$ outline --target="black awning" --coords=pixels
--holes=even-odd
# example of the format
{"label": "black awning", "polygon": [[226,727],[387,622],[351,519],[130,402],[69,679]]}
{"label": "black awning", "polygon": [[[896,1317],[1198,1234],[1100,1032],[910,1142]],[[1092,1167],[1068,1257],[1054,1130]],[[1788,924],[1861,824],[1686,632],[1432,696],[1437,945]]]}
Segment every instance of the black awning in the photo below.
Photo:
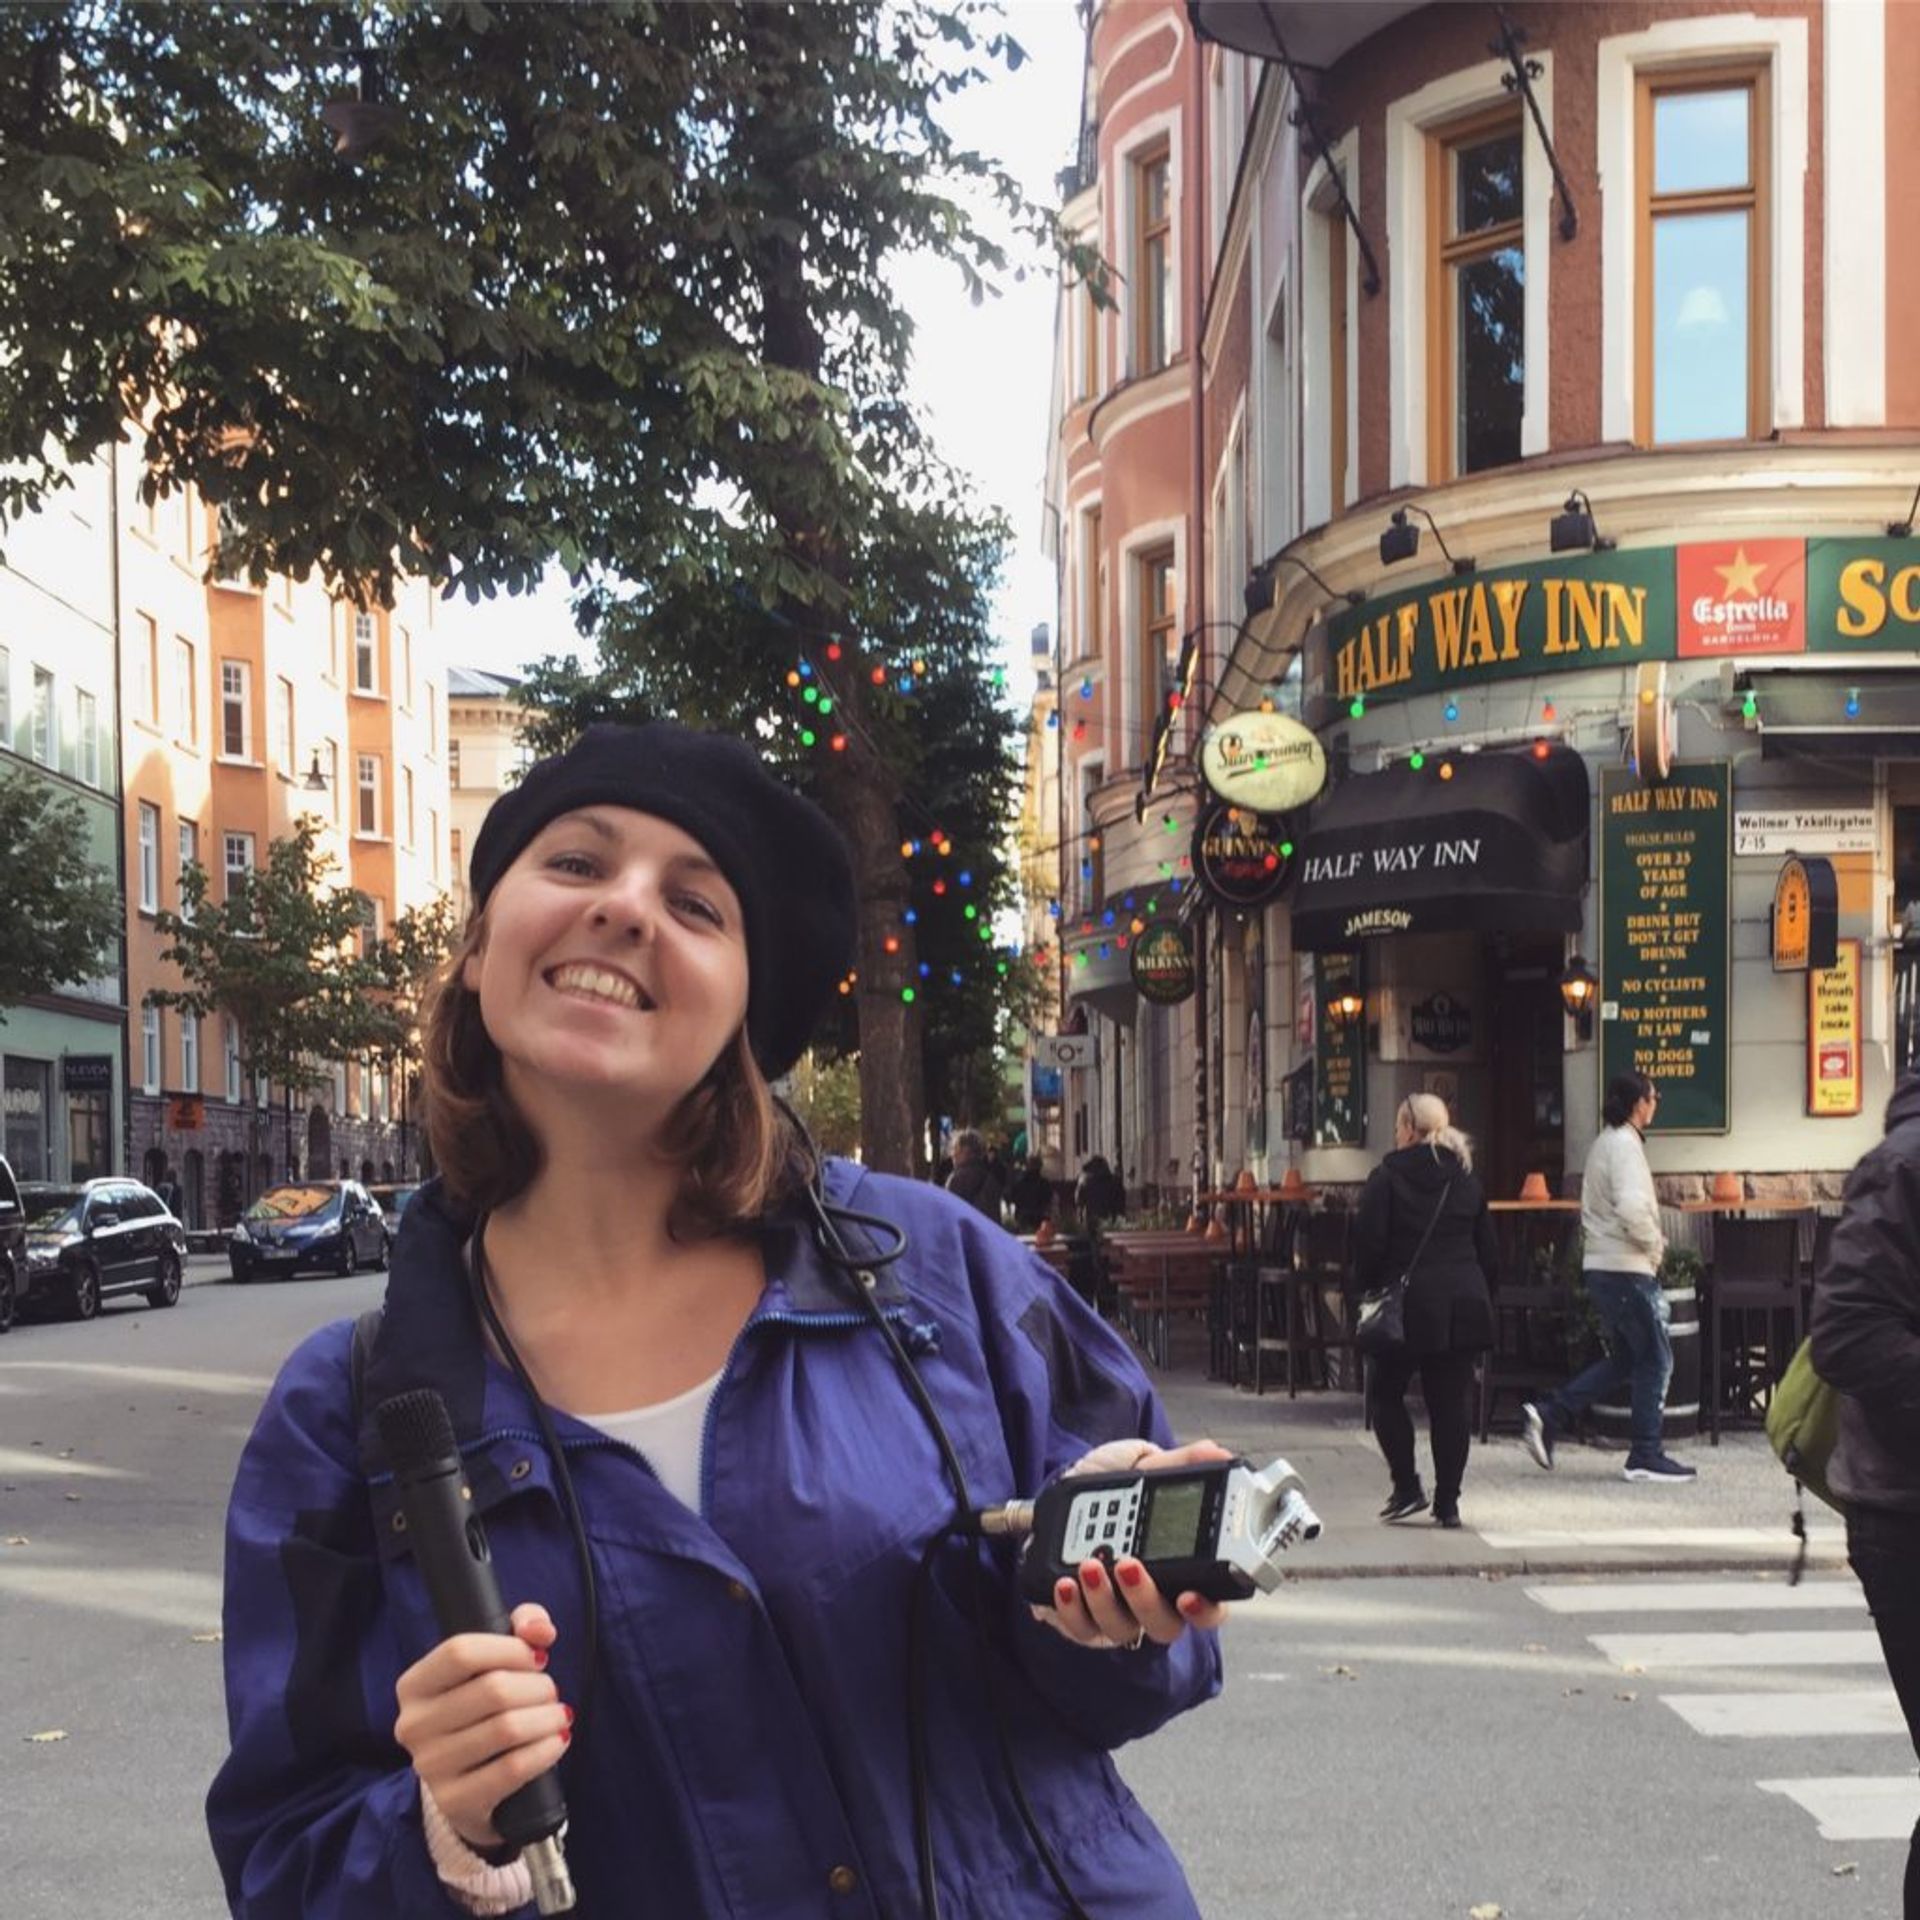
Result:
{"label": "black awning", "polygon": [[1292,906],[1292,936],[1297,949],[1336,951],[1379,934],[1461,931],[1574,932],[1582,925],[1581,898],[1588,874],[1590,795],[1586,766],[1578,752],[1555,746],[1543,758],[1529,752],[1432,755],[1418,771],[1408,764],[1346,781],[1319,807],[1300,850]]}

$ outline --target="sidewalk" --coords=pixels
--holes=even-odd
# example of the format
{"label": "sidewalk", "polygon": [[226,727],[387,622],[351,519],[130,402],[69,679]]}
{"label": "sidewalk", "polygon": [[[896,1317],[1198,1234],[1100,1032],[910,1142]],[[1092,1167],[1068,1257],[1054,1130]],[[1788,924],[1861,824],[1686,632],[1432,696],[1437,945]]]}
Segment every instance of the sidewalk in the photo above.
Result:
{"label": "sidewalk", "polygon": [[[1428,1517],[1389,1526],[1376,1517],[1389,1492],[1389,1476],[1355,1393],[1304,1390],[1290,1402],[1283,1388],[1260,1397],[1204,1378],[1196,1353],[1171,1370],[1149,1370],[1180,1439],[1211,1438],[1260,1462],[1283,1454],[1298,1472],[1325,1527],[1319,1540],[1289,1550],[1287,1570],[1298,1579],[1426,1574],[1493,1575],[1555,1573],[1746,1571],[1784,1578],[1793,1558],[1793,1485],[1758,1430],[1724,1433],[1717,1448],[1701,1436],[1673,1450],[1700,1471],[1697,1481],[1680,1486],[1624,1482],[1624,1451],[1562,1442],[1553,1472],[1539,1470],[1511,1431],[1474,1446],[1461,1499],[1462,1529],[1439,1530]],[[1845,1568],[1844,1527],[1838,1514],[1808,1495],[1809,1570]],[[1431,1463],[1422,1409],[1410,1394],[1423,1480],[1431,1493]]]}

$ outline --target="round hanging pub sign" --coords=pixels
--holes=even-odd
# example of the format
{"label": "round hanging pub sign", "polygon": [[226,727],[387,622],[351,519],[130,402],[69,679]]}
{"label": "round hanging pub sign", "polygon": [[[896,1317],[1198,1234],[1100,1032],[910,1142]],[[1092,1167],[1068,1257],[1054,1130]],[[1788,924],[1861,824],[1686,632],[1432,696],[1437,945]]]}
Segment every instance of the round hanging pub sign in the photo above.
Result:
{"label": "round hanging pub sign", "polygon": [[1254,710],[1237,715],[1210,730],[1200,746],[1200,765],[1206,784],[1217,797],[1243,809],[1263,814],[1283,814],[1308,804],[1325,786],[1328,765],[1320,742],[1306,726],[1285,715]]}
{"label": "round hanging pub sign", "polygon": [[1283,888],[1291,874],[1292,846],[1279,825],[1244,807],[1217,803],[1200,817],[1193,840],[1192,861],[1196,875],[1209,894],[1223,905],[1242,911],[1263,905]]}
{"label": "round hanging pub sign", "polygon": [[1172,922],[1153,924],[1135,938],[1129,954],[1132,982],[1141,998],[1153,1004],[1171,1006],[1185,1001],[1194,993],[1196,981],[1191,942],[1186,929]]}

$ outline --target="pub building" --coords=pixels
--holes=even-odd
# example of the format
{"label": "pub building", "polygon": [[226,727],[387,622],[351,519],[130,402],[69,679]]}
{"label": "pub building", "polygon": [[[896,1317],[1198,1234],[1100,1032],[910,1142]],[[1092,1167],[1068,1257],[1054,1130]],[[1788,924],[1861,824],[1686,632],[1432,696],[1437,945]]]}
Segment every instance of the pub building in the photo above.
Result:
{"label": "pub building", "polygon": [[[1101,0],[1089,10],[1086,102],[1062,217],[1118,270],[1109,302],[1063,280],[1045,524],[1059,568],[1054,754],[1061,1021],[1087,1024],[1099,1066],[1067,1075],[1068,1146],[1127,1166],[1136,1195],[1300,1173],[1319,1190],[1356,1185],[1387,1147],[1402,1094],[1438,1090],[1477,1139],[1493,1195],[1575,1188],[1609,1070],[1642,1066],[1664,1090],[1649,1158],[1674,1199],[1731,1173],[1751,1196],[1828,1194],[1871,1141],[1920,1022],[1920,367],[1901,322],[1920,306],[1920,9],[1871,0],[1598,0],[1577,7],[1340,0]],[[1266,721],[1293,722],[1317,746],[1324,776],[1250,802],[1246,775],[1207,784],[1209,746]],[[1175,914],[1193,949],[1191,993],[1156,1001],[1130,975],[1125,935]],[[1227,843],[1267,834],[1264,884]],[[1299,749],[1271,728],[1253,761]],[[1217,800],[1257,819],[1210,829]]]}

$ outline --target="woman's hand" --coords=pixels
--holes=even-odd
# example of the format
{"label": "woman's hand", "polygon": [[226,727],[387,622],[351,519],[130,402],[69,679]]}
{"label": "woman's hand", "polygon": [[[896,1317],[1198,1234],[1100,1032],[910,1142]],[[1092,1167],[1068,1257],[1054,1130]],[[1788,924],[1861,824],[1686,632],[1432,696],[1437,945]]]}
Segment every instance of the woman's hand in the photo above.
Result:
{"label": "woman's hand", "polygon": [[490,1848],[502,1843],[491,1816],[503,1799],[556,1764],[571,1738],[572,1710],[559,1702],[556,1685],[544,1670],[558,1632],[544,1608],[530,1602],[513,1609],[511,1634],[460,1633],[443,1641],[401,1675],[395,1687],[399,1710],[394,1731],[421,1781],[457,1835],[472,1848]]}
{"label": "woman's hand", "polygon": [[[1092,1648],[1133,1650],[1148,1640],[1165,1647],[1174,1643],[1189,1626],[1217,1630],[1228,1618],[1225,1605],[1190,1591],[1167,1597],[1137,1558],[1122,1556],[1110,1568],[1093,1558],[1080,1565],[1077,1578],[1057,1581],[1052,1608],[1033,1607],[1034,1616],[1074,1642]],[[1200,1441],[1169,1450],[1135,1439],[1108,1443],[1089,1452],[1067,1470],[1066,1478],[1093,1473],[1114,1473],[1232,1460],[1233,1454],[1211,1441]]]}

